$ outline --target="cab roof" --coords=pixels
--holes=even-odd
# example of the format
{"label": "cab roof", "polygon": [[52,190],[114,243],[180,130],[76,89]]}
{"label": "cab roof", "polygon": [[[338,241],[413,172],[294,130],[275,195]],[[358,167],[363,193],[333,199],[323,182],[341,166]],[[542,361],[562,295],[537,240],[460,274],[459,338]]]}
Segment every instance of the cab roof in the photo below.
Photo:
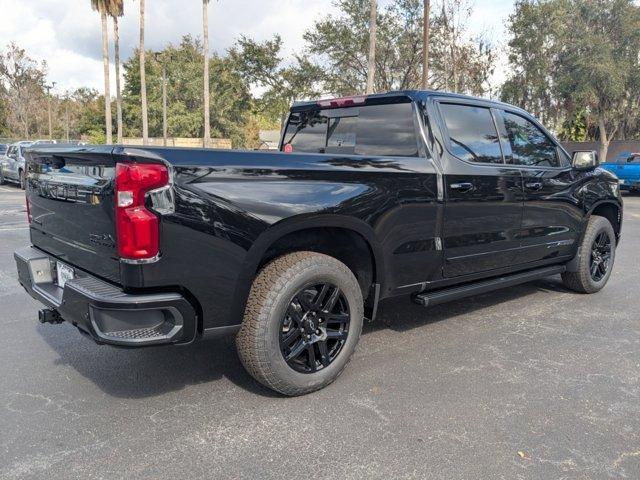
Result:
{"label": "cab roof", "polygon": [[425,101],[431,97],[448,98],[454,100],[470,100],[500,107],[521,110],[520,108],[506,103],[485,98],[477,97],[456,93],[431,90],[398,90],[375,94],[336,98],[331,98],[319,100],[295,102],[291,108],[291,111],[298,111],[316,108],[332,108],[362,105],[363,104],[375,104],[396,103],[412,101],[416,102],[421,101]]}

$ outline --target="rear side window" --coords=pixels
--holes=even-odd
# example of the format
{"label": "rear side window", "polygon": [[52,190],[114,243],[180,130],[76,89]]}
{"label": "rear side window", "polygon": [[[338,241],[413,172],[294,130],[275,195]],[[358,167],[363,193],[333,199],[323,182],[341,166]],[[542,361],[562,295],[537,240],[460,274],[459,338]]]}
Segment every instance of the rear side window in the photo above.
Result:
{"label": "rear side window", "polygon": [[487,108],[455,104],[444,104],[439,105],[449,134],[451,152],[458,158],[472,162],[487,163],[504,163],[498,134],[490,110]]}
{"label": "rear side window", "polygon": [[366,156],[418,156],[418,147],[411,103],[394,104],[309,111],[291,113],[285,134],[284,143],[291,144],[294,152],[338,154],[352,154]]}
{"label": "rear side window", "polygon": [[552,167],[557,167],[561,164],[556,145],[552,142],[544,132],[533,123],[523,117],[507,112],[503,112],[504,123],[511,149],[511,154],[507,156],[508,163],[518,165]]}

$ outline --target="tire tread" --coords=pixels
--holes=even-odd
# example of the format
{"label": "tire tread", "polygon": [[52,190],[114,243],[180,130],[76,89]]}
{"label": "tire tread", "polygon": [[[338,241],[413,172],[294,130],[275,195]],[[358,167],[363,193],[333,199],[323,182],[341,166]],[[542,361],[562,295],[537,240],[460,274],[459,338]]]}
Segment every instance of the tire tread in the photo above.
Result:
{"label": "tire tread", "polygon": [[[270,314],[274,309],[280,293],[286,287],[289,280],[302,271],[313,268],[322,263],[341,270],[352,277],[353,281],[358,283],[351,271],[341,262],[332,257],[320,253],[304,251],[287,254],[277,258],[266,265],[259,273],[253,282],[246,306],[242,326],[236,337],[236,345],[242,364],[251,376],[264,385],[285,395],[294,396],[305,394],[325,387],[341,374],[348,363],[348,360],[337,374],[312,388],[306,387],[297,387],[283,380],[274,370],[269,361],[268,322]],[[362,324],[358,332],[350,332],[360,337]]]}
{"label": "tire tread", "polygon": [[[578,270],[574,272],[565,272],[561,275],[563,283],[569,289],[579,293],[590,294],[598,291],[605,285],[596,286],[590,276],[589,261],[585,261],[582,256],[585,251],[590,255],[590,251],[591,245],[596,236],[603,228],[608,229],[613,233],[613,227],[607,218],[593,214],[589,220],[581,243],[579,247],[578,254],[580,257]],[[615,235],[613,235],[612,242],[612,253],[615,253]],[[613,262],[615,257],[613,256],[611,261]],[[610,268],[614,268],[612,264]]]}

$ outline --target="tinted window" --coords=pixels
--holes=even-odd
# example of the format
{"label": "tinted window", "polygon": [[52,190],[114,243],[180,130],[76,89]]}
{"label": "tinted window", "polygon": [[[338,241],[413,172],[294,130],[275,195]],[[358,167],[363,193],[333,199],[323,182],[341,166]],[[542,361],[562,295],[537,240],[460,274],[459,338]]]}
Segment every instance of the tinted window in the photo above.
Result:
{"label": "tinted window", "polygon": [[356,133],[358,121],[358,116],[345,116],[330,119],[328,126],[326,153],[354,153],[356,146]]}
{"label": "tinted window", "polygon": [[634,152],[628,151],[621,151],[616,154],[615,158],[610,162],[613,163],[626,163],[629,158],[633,153]]}
{"label": "tinted window", "polygon": [[332,153],[353,154],[367,156],[418,156],[418,150],[413,119],[412,103],[395,104],[308,111],[291,114],[285,135],[285,144],[290,142],[294,152],[319,153]]}
{"label": "tinted window", "polygon": [[560,166],[560,163],[556,145],[534,124],[525,118],[504,111],[503,115],[505,126],[511,148],[511,154],[508,159],[508,163],[520,165],[555,167]]}
{"label": "tinted window", "polygon": [[14,154],[16,154],[16,147],[14,146],[10,146],[7,152],[7,155]]}
{"label": "tinted window", "polygon": [[503,159],[499,139],[490,110],[486,108],[453,104],[441,104],[440,106],[449,134],[452,153],[459,158],[473,162],[492,163],[502,163]]}
{"label": "tinted window", "polygon": [[631,156],[627,159],[627,163],[634,164],[640,164],[640,154],[636,154]]}

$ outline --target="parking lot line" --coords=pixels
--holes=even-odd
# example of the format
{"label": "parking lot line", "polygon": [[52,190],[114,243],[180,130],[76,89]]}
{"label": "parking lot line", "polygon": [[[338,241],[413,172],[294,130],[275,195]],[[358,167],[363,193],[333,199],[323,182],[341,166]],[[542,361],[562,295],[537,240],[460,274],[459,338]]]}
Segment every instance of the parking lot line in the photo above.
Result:
{"label": "parking lot line", "polygon": [[30,228],[26,225],[22,226],[14,226],[4,227],[0,227],[0,232],[9,231],[13,231],[24,230]]}

